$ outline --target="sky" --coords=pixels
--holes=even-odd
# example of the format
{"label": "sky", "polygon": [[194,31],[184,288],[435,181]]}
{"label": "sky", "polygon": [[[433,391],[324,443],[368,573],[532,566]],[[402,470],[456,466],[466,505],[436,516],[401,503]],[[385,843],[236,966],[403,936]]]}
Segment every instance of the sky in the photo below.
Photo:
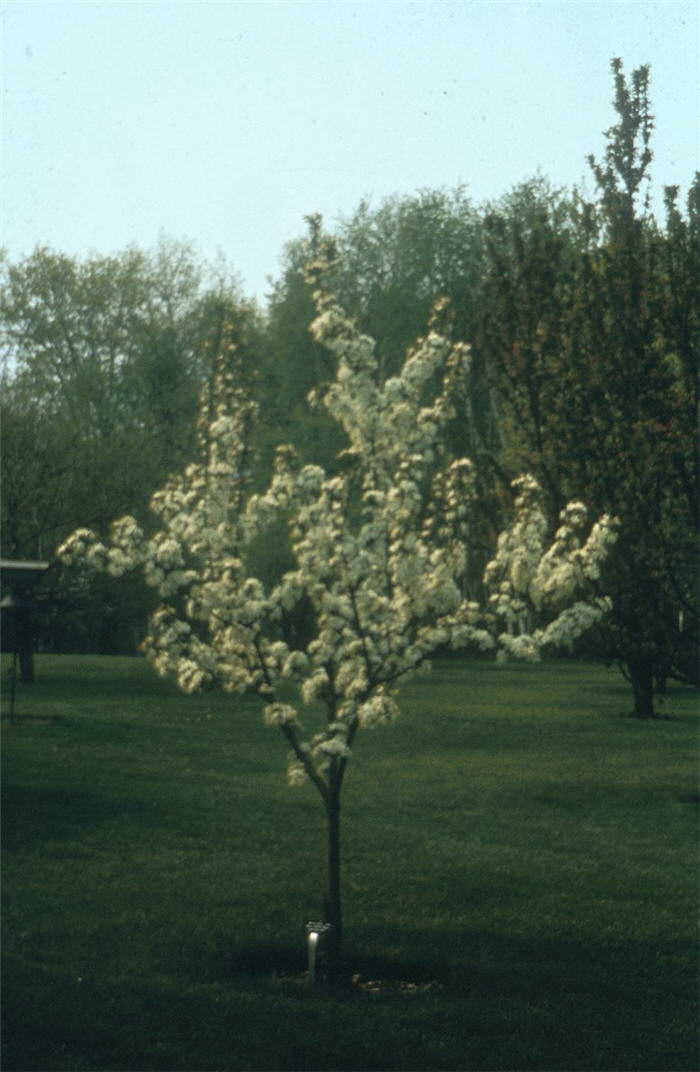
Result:
{"label": "sky", "polygon": [[592,188],[586,155],[603,156],[605,131],[615,120],[610,59],[619,55],[627,73],[648,62],[654,116],[653,205],[660,209],[664,184],[678,184],[684,194],[700,161],[700,49],[698,0],[567,0],[448,0],[343,2],[339,0],[228,2],[1,2],[2,120],[0,243],[16,261],[41,244],[77,256],[114,253],[132,244],[151,250],[162,236],[190,242],[205,261],[222,255],[239,278],[244,296],[262,299],[280,272],[284,244],[305,234],[305,214],[322,213],[328,227],[357,208],[363,198],[378,206],[384,197],[463,186],[477,204],[494,199],[539,171],[556,186]]}

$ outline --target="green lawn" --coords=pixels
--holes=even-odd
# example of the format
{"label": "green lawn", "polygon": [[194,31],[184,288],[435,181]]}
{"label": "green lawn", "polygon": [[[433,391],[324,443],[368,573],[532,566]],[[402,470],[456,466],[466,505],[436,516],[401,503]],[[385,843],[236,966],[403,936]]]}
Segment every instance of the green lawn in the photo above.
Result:
{"label": "green lawn", "polygon": [[[35,685],[17,687],[15,721],[4,726],[4,1070],[85,1070],[381,1069],[686,1070],[697,1068],[697,694],[671,684],[664,708],[669,719],[646,724],[622,716],[629,706],[628,688],[615,671],[573,662],[536,666],[443,662],[405,688],[401,721],[358,738],[345,788],[343,822],[346,943],[352,972],[388,981],[380,988],[308,989],[299,980],[305,957],[304,921],[318,916],[324,864],[322,812],[313,789],[289,790],[284,782],[285,744],[262,721],[255,703],[218,695],[183,697],[136,659],[40,656]],[[405,990],[398,982],[431,984]],[[9,664],[2,663],[6,699]]]}

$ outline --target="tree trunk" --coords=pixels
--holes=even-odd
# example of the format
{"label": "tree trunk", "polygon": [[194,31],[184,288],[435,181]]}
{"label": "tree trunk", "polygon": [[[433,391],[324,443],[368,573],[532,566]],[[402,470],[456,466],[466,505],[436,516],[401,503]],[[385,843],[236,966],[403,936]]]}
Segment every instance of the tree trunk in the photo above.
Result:
{"label": "tree trunk", "polygon": [[34,660],[32,646],[24,646],[19,651],[20,675],[23,683],[33,683],[35,678],[34,671]]}
{"label": "tree trunk", "polygon": [[327,830],[327,865],[326,886],[324,896],[324,921],[330,925],[326,940],[328,976],[333,981],[337,980],[341,974],[342,946],[342,921],[340,875],[340,804],[339,786],[330,788],[326,806]]}
{"label": "tree trunk", "polygon": [[654,704],[653,700],[654,684],[653,670],[650,662],[641,658],[636,660],[629,660],[627,665],[632,686],[634,701],[634,708],[633,715],[639,718],[650,719],[655,718]]}
{"label": "tree trunk", "polygon": [[31,618],[28,610],[21,608],[16,612],[16,645],[19,659],[20,671],[20,676],[23,683],[32,683],[34,679],[34,661],[33,654],[34,638]]}
{"label": "tree trunk", "polygon": [[682,636],[678,648],[677,665],[682,679],[696,687],[700,687],[700,661],[697,640],[693,641],[692,635]]}

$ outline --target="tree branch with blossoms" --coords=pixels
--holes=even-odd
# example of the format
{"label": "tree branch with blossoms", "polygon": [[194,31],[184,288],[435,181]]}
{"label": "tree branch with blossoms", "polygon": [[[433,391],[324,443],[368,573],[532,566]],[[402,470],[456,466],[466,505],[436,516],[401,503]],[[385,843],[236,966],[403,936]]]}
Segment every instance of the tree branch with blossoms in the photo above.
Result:
{"label": "tree branch with blossoms", "polygon": [[[288,778],[293,786],[310,781],[322,795],[328,824],[328,874],[325,903],[333,962],[339,962],[341,935],[339,825],[340,790],[358,731],[392,721],[399,714],[395,687],[439,649],[473,648],[533,659],[545,646],[567,644],[607,611],[607,599],[589,594],[615,535],[615,520],[602,516],[587,534],[584,507],[570,503],[549,547],[539,487],[529,475],[515,482],[514,516],[483,576],[484,600],[468,600],[462,593],[469,560],[470,525],[476,493],[474,468],[468,459],[448,459],[443,436],[468,373],[469,349],[438,332],[439,308],[426,335],[410,349],[400,372],[381,383],[372,339],[361,333],[327,286],[336,253],[312,219],[309,277],[317,314],[310,327],[312,337],[336,355],[336,378],[309,401],[326,409],[345,431],[348,443],[341,472],[329,476],[319,465],[300,465],[291,447],[279,447],[267,489],[251,494],[246,478],[252,429],[258,417],[257,406],[238,385],[235,346],[230,335],[216,358],[213,380],[203,395],[199,424],[201,457],[154,494],[151,505],[160,527],[150,536],[129,516],[114,523],[109,544],[84,528],[73,533],[56,552],[65,565],[79,561],[117,576],[137,566],[164,601],[152,616],[143,649],[161,675],[172,676],[187,693],[211,686],[260,696],[265,722],[280,729],[289,747]],[[293,565],[268,586],[250,571],[250,546],[283,518],[287,520]],[[306,645],[295,648],[284,636],[281,617],[305,601],[313,608],[314,633]],[[306,731],[299,712],[313,723],[320,704],[326,710],[322,723]]]}

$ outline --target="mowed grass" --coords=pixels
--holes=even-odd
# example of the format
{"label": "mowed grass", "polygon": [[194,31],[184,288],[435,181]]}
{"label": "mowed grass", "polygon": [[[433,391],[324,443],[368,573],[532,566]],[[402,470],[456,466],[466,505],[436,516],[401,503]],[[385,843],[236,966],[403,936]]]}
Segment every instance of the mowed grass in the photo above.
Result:
{"label": "mowed grass", "polygon": [[[445,661],[404,688],[401,721],[358,737],[343,799],[344,900],[349,971],[390,981],[380,988],[308,989],[299,982],[305,959],[304,921],[319,915],[324,863],[322,810],[312,787],[290,791],[284,782],[285,742],[262,726],[257,703],[218,694],[184,697],[137,659],[39,656],[35,684],[17,688],[15,721],[4,728],[4,1069],[10,1070],[456,1069],[687,1070],[697,1068],[697,695],[671,683],[661,722],[643,723],[622,716],[630,707],[627,687],[616,671],[574,662],[498,667],[485,662]],[[401,990],[398,981],[431,984]]]}

